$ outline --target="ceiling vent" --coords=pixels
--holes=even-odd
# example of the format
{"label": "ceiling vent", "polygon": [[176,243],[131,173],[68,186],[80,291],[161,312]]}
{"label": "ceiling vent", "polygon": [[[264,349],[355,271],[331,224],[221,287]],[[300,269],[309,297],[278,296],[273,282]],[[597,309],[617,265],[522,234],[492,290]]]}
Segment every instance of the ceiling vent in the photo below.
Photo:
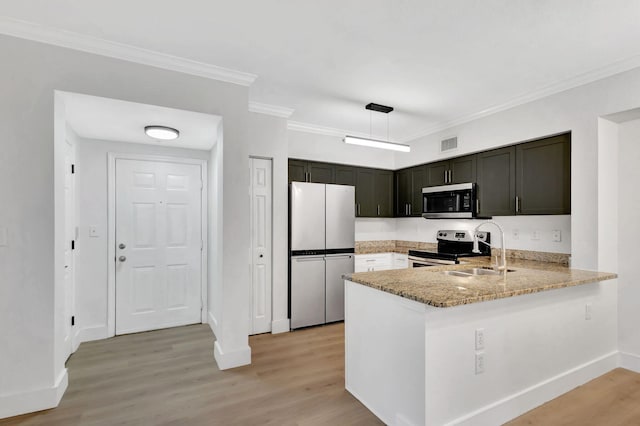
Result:
{"label": "ceiling vent", "polygon": [[441,141],[440,150],[442,152],[444,152],[453,150],[457,149],[458,145],[458,141],[457,137],[453,137],[451,138],[445,139]]}

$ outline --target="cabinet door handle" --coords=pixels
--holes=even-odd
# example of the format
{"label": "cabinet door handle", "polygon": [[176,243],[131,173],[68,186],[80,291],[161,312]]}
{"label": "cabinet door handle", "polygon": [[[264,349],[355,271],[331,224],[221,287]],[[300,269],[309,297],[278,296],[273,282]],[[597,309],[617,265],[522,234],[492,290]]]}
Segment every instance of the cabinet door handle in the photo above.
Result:
{"label": "cabinet door handle", "polygon": [[516,196],[515,199],[515,212],[518,213],[520,209],[519,208],[519,203],[520,205],[519,201],[520,201],[518,196]]}
{"label": "cabinet door handle", "polygon": [[476,214],[479,214],[480,210],[479,206],[480,204],[478,197],[476,200]]}
{"label": "cabinet door handle", "polygon": [[380,216],[380,205],[377,205],[377,215]]}
{"label": "cabinet door handle", "polygon": [[357,207],[357,215],[360,216],[360,205],[358,202]]}
{"label": "cabinet door handle", "polygon": [[448,171],[449,175],[449,183],[452,183],[452,170],[450,170]]}
{"label": "cabinet door handle", "polygon": [[409,214],[411,217],[412,213],[412,204],[410,203],[408,204],[409,210]]}
{"label": "cabinet door handle", "polygon": [[444,173],[444,183],[447,183],[447,170],[445,170]]}

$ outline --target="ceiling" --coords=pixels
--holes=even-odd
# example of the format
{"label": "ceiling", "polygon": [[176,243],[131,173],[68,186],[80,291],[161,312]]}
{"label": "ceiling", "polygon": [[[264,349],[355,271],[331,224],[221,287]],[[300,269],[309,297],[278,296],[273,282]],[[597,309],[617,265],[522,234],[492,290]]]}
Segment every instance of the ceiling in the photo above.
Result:
{"label": "ceiling", "polygon": [[[388,116],[390,139],[407,140],[472,117],[640,65],[640,0],[348,0],[301,1],[293,0],[184,0],[177,2],[150,0],[75,1],[57,0],[54,8],[50,0],[4,0],[0,14],[15,19],[132,46],[257,75],[250,87],[250,101],[293,108],[292,121],[369,134],[370,116],[363,106],[372,101],[397,108]],[[387,136],[387,117],[375,112],[371,117],[374,136]]]}
{"label": "ceiling", "polygon": [[[220,117],[212,115],[100,97],[66,92],[59,92],[63,96],[65,107],[65,117],[67,122],[80,137],[90,139],[117,141],[183,148],[206,150],[210,150],[217,141],[218,129]],[[174,140],[156,140],[146,135],[143,128],[148,125],[163,125],[180,130],[180,137]]]}

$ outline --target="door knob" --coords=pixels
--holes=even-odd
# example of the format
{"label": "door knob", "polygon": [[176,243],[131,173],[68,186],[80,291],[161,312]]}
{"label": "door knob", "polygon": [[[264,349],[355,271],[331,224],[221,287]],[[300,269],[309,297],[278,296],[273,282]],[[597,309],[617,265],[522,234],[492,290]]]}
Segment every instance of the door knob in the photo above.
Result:
{"label": "door knob", "polygon": [[262,258],[263,258],[263,254],[260,254],[259,257]]}
{"label": "door knob", "polygon": [[119,245],[119,249],[125,249],[126,247],[127,246],[123,243],[120,243]]}
{"label": "door knob", "polygon": [[119,259],[120,262],[125,262],[126,260],[126,256],[120,256]]}

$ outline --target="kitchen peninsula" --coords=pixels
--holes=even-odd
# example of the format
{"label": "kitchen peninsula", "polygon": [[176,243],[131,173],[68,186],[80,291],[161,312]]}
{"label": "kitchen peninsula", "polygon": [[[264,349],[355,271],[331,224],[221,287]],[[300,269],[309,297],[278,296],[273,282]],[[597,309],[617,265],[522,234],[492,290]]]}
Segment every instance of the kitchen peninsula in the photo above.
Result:
{"label": "kitchen peninsula", "polygon": [[615,278],[615,274],[576,270],[558,264],[530,261],[510,261],[506,275],[471,275],[471,270],[481,274],[488,266],[489,258],[475,258],[464,265],[357,273],[346,279],[345,307],[346,371],[346,388],[384,422],[391,425],[500,424],[615,367],[615,361],[609,352],[615,352],[615,336],[596,345],[591,342],[611,319],[603,311],[608,297],[615,297],[615,287],[600,282]]}

